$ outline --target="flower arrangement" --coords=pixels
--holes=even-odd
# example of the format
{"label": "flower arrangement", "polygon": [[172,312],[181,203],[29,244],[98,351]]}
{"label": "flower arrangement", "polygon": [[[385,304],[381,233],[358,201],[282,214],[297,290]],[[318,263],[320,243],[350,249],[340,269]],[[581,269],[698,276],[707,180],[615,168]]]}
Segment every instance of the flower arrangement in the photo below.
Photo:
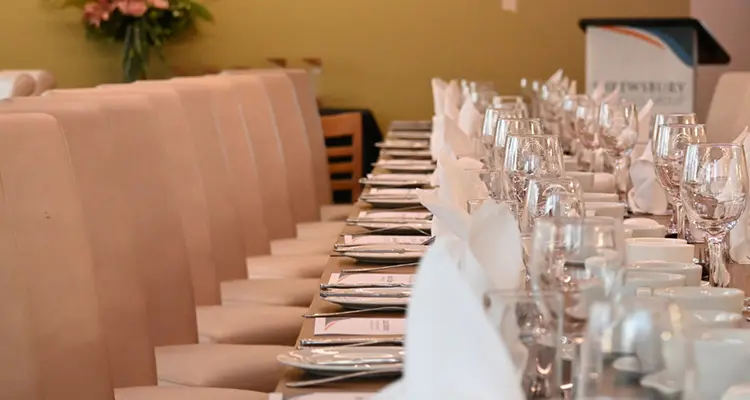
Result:
{"label": "flower arrangement", "polygon": [[205,6],[193,0],[63,0],[62,7],[77,7],[83,10],[83,20],[88,38],[103,39],[123,43],[123,77],[127,83],[146,77],[152,52],[164,60],[163,48],[166,43],[195,31],[197,20],[213,21],[213,16]]}

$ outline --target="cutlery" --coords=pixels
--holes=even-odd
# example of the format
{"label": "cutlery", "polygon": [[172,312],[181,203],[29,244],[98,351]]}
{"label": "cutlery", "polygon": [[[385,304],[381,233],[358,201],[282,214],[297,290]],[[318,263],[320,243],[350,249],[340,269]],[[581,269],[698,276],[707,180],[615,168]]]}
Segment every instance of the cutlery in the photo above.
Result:
{"label": "cutlery", "polygon": [[[391,180],[378,180],[364,179],[364,178],[359,181],[359,183],[364,184],[369,184],[385,186],[391,186],[395,187],[404,186],[418,186],[425,185],[429,184],[429,181],[407,181],[397,180],[399,181]],[[364,197],[369,197],[368,195]]]}
{"label": "cutlery", "polygon": [[401,368],[397,369],[386,369],[370,371],[363,371],[352,373],[317,379],[306,380],[304,381],[287,382],[286,386],[290,388],[301,388],[320,385],[329,383],[333,383],[352,379],[372,377],[396,375],[401,373]]}
{"label": "cutlery", "polygon": [[398,226],[392,226],[370,230],[363,232],[343,234],[341,235],[343,236],[347,235],[355,237],[357,236],[368,235],[378,232],[384,232],[396,230],[413,230],[427,236],[430,234],[426,231],[413,226],[407,225],[400,225]]}
{"label": "cutlery", "polygon": [[383,358],[373,357],[370,358],[366,357],[357,357],[359,358],[345,359],[337,359],[321,361],[311,361],[312,364],[324,366],[354,366],[366,364],[368,365],[391,364],[398,364],[403,363],[403,357],[387,357]]}
{"label": "cutlery", "polygon": [[346,292],[326,291],[321,291],[319,294],[321,298],[340,297],[370,298],[409,298],[411,294],[410,291],[406,292],[405,291],[379,292],[356,292],[350,291]]}
{"label": "cutlery", "polygon": [[409,223],[430,223],[433,219],[430,217],[425,218],[421,217],[417,217],[411,218],[407,217],[399,218],[383,218],[372,216],[374,217],[366,217],[352,218],[345,220],[349,224],[356,224],[361,222],[390,223],[404,224]]}
{"label": "cutlery", "polygon": [[405,312],[407,307],[391,306],[385,306],[383,307],[379,307],[363,309],[352,310],[335,312],[323,313],[304,314],[302,318],[316,318],[335,317],[351,315],[362,314],[374,312]]}
{"label": "cutlery", "polygon": [[389,249],[377,248],[371,248],[366,245],[359,247],[347,248],[339,250],[334,250],[340,252],[356,253],[371,254],[393,254],[400,255],[410,253],[423,253],[426,249],[420,247],[408,248],[393,248]]}
{"label": "cutlery", "polygon": [[372,337],[338,338],[306,338],[300,339],[299,344],[300,347],[312,347],[316,346],[331,347],[351,346],[355,345],[364,346],[362,345],[388,344],[403,345],[404,340],[404,336],[396,336],[392,337]]}
{"label": "cutlery", "polygon": [[357,284],[337,283],[332,284],[320,284],[320,290],[339,289],[353,289],[376,288],[412,288],[413,285],[410,283],[363,283]]}
{"label": "cutlery", "polygon": [[347,274],[358,273],[363,273],[380,271],[405,267],[416,267],[420,263],[414,262],[412,263],[408,263],[391,265],[385,266],[360,268],[342,269],[341,273]]}

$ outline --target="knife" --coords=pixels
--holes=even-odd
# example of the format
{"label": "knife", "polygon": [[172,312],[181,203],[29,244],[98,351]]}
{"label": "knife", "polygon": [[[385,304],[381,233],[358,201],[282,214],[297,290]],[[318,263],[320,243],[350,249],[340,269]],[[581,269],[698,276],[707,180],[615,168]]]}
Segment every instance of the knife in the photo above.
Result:
{"label": "knife", "polygon": [[406,292],[400,292],[396,291],[390,292],[358,292],[350,291],[346,292],[340,291],[339,292],[333,291],[320,291],[320,298],[335,297],[343,297],[366,298],[410,298],[410,291]]}
{"label": "knife", "polygon": [[357,345],[367,344],[368,345],[384,345],[388,344],[399,345],[403,345],[404,340],[404,336],[399,336],[395,337],[366,337],[344,338],[306,338],[300,339],[299,344],[300,347],[320,346],[334,346]]}
{"label": "knife", "polygon": [[373,288],[412,288],[413,284],[409,283],[347,283],[331,283],[327,284],[320,284],[321,290],[336,289],[350,289]]}

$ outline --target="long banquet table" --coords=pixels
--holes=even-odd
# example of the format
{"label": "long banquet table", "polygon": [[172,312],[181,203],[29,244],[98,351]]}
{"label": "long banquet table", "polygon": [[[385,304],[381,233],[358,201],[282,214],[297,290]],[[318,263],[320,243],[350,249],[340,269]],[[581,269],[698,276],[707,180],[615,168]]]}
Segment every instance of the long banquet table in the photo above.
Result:
{"label": "long banquet table", "polygon": [[[345,381],[305,388],[289,388],[285,385],[289,382],[317,378],[314,376],[306,375],[304,371],[289,366],[277,386],[276,392],[281,394],[286,398],[307,394],[322,392],[352,392],[365,393],[376,392],[392,382],[394,378],[369,378],[365,380],[357,380]],[[333,252],[325,271],[321,279],[321,283],[328,283],[332,273],[336,273],[345,268],[360,268],[381,266],[383,265],[356,263],[352,258],[340,257]],[[730,263],[728,269],[732,278],[732,287],[739,288],[750,294],[750,265]],[[344,310],[339,306],[328,302],[316,295],[310,306],[309,313],[321,313],[334,312]],[[405,314],[376,312],[353,314],[348,318],[403,318]],[[304,321],[298,340],[315,337],[314,332],[315,319],[309,318]],[[382,273],[395,274],[416,274],[416,267],[405,267],[401,268],[389,269]],[[364,229],[352,226],[346,226],[339,241],[343,243],[343,234],[366,232]],[[367,204],[360,201],[355,204],[355,209],[351,215],[353,217],[357,216],[360,211],[371,209]],[[668,217],[652,217],[662,224],[668,224]],[[696,252],[701,251],[705,245],[697,243]],[[326,338],[345,337],[327,335]]]}

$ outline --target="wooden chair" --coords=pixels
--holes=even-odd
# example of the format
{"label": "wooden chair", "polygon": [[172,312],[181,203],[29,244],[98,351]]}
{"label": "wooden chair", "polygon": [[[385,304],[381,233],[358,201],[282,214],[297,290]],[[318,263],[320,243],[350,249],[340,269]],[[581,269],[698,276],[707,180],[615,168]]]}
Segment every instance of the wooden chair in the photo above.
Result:
{"label": "wooden chair", "polygon": [[351,191],[353,202],[357,199],[361,191],[361,186],[359,181],[362,176],[362,122],[360,113],[345,113],[337,115],[322,117],[322,123],[326,144],[329,163],[329,171],[331,175],[331,186],[334,191],[341,190]]}

